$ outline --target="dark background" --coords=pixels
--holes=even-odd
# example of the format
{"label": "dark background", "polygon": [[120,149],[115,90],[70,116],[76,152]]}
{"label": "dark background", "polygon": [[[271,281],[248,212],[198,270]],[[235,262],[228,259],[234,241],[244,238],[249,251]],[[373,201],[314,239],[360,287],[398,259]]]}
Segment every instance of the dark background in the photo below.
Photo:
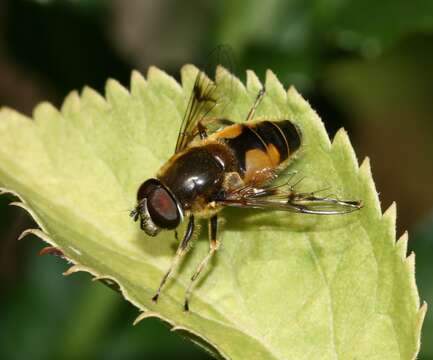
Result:
{"label": "dark background", "polygon": [[[102,92],[107,78],[112,76],[128,87],[131,70],[136,68],[144,73],[149,65],[156,65],[177,77],[180,66],[185,63],[204,64],[206,55],[219,44],[230,44],[236,59],[237,75],[243,78],[245,68],[254,69],[263,81],[266,68],[272,68],[285,86],[294,84],[322,117],[331,136],[342,125],[348,130],[359,159],[370,156],[374,176],[384,210],[395,200],[398,205],[398,236],[408,229],[410,250],[416,250],[417,278],[421,298],[433,304],[432,262],[433,254],[433,2],[428,0],[365,1],[295,0],[210,1],[138,0],[123,1],[83,0],[0,0],[0,106],[9,106],[29,115],[39,101],[48,100],[58,106],[69,91],[89,85]],[[5,206],[11,198],[1,197],[0,202],[0,359],[60,359],[64,358],[119,359],[183,358],[208,359],[208,355],[155,320],[145,320],[135,327],[130,326],[138,312],[116,293],[80,274],[65,278],[60,274],[68,267],[60,258],[35,256],[44,244],[32,236],[21,242],[15,241],[22,230],[33,224],[23,210]],[[429,311],[424,326],[421,359],[433,359],[433,312]]]}

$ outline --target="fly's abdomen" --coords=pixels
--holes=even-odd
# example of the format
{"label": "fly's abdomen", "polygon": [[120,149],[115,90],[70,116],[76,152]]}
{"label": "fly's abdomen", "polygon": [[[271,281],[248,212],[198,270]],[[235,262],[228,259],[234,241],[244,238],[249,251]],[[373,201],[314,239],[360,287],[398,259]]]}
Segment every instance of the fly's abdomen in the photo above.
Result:
{"label": "fly's abdomen", "polygon": [[265,177],[266,170],[273,170],[286,160],[300,147],[301,141],[301,137],[300,132],[294,124],[288,120],[280,121],[264,121],[248,124],[236,124],[228,127],[215,134],[216,138],[223,139],[233,152],[238,162],[239,172],[246,182],[253,181],[255,182],[260,181],[260,177]]}
{"label": "fly's abdomen", "polygon": [[267,151],[271,157],[274,157],[274,161],[279,163],[278,165],[283,162],[300,147],[301,141],[300,131],[298,129],[291,121],[287,120],[281,121],[263,121],[249,126],[254,129],[267,145]]}

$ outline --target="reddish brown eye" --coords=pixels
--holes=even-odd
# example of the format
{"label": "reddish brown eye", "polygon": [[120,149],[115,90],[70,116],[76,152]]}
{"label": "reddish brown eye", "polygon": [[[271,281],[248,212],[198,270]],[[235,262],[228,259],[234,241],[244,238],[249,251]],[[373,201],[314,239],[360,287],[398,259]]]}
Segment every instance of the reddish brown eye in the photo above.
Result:
{"label": "reddish brown eye", "polygon": [[174,201],[170,195],[165,189],[161,188],[156,188],[149,196],[148,201],[148,205],[149,211],[153,220],[155,215],[157,215],[166,222],[175,222],[178,218],[178,212],[177,207]]}
{"label": "reddish brown eye", "polygon": [[146,197],[148,197],[149,193],[153,191],[156,188],[161,186],[160,182],[158,180],[154,179],[148,179],[148,180],[142,183],[137,192],[137,200],[139,201]]}
{"label": "reddish brown eye", "polygon": [[172,194],[164,186],[158,179],[149,179],[143,183],[138,190],[137,195],[137,199],[139,203],[144,199],[147,199],[146,208],[153,222],[157,227],[167,229],[173,229],[178,226],[182,219],[182,215],[180,211],[176,200]]}

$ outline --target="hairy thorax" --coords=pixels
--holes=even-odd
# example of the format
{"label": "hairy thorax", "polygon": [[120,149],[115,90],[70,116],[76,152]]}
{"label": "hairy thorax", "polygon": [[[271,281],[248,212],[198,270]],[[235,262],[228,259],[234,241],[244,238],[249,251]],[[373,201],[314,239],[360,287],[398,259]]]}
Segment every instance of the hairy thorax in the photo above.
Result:
{"label": "hairy thorax", "polygon": [[237,166],[236,160],[229,148],[225,145],[216,141],[208,141],[200,146],[191,147],[171,158],[159,172],[158,177],[164,185],[168,187],[180,202],[185,210],[200,216],[200,212],[206,212],[203,217],[219,209],[211,205],[214,200],[222,190],[226,173],[235,171]]}

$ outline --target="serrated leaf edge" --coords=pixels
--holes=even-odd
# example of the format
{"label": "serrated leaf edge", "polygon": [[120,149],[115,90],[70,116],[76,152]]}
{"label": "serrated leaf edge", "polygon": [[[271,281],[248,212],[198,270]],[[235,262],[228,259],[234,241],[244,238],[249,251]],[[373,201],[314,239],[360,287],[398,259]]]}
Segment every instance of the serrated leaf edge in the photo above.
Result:
{"label": "serrated leaf edge", "polygon": [[[218,351],[221,356],[225,359],[230,359],[226,353],[215,344],[204,336],[184,326],[179,325],[158,313],[148,310],[143,306],[137,303],[129,296],[128,292],[114,276],[102,274],[90,267],[77,263],[68,256],[64,255],[65,260],[72,265],[63,274],[65,277],[79,272],[84,272],[89,273],[92,277],[92,281],[103,280],[109,280],[117,285],[122,296],[129,302],[138,309],[143,312],[133,321],[133,325],[137,325],[142,320],[152,317],[157,318],[165,322],[171,326],[170,331],[177,331],[181,330],[200,338]],[[4,188],[0,188],[0,195],[10,194],[21,200],[19,201],[11,202],[9,205],[17,206],[27,211],[40,228],[30,228],[25,230],[19,235],[18,240],[20,240],[29,235],[34,235],[50,245],[56,247],[58,246],[52,237],[44,229],[44,225],[36,215],[26,203],[22,196],[20,196],[17,192]],[[192,341],[197,345],[212,353],[212,351],[196,341]],[[213,354],[214,356],[218,356],[217,354]]]}
{"label": "serrated leaf edge", "polygon": [[406,266],[407,271],[409,276],[410,286],[416,295],[418,309],[416,325],[418,343],[414,353],[413,359],[416,359],[420,349],[422,324],[427,310],[427,303],[420,304],[420,299],[415,277],[415,255],[414,251],[407,255],[407,248],[408,234],[406,230],[398,240],[396,238],[396,229],[397,207],[395,201],[382,213],[378,194],[373,179],[369,157],[365,158],[359,167],[356,156],[346,131],[343,129],[339,129],[336,134],[331,144],[331,150],[341,142],[345,142],[348,146],[345,146],[346,149],[351,149],[351,157],[354,162],[355,166],[354,170],[357,176],[367,187],[375,195],[373,196],[375,209],[377,214],[380,218],[379,220],[381,225],[386,227],[392,231],[393,249],[402,260]]}
{"label": "serrated leaf edge", "polygon": [[[322,121],[314,111],[316,122],[329,146],[330,151],[340,146],[349,151],[352,168],[357,178],[367,189],[373,193],[374,204],[376,213],[381,223],[388,222],[388,228],[391,224],[394,229],[394,247],[396,252],[406,265],[410,278],[411,286],[416,292],[419,309],[417,315],[418,346],[413,359],[415,359],[420,347],[420,333],[427,309],[427,303],[419,304],[419,296],[415,280],[415,253],[406,256],[408,236],[406,231],[396,242],[395,230],[396,214],[396,206],[394,202],[382,214],[379,199],[373,180],[369,158],[367,156],[359,165],[348,135],[343,128],[338,131],[332,141],[327,134]],[[123,297],[132,304],[143,312],[134,320],[133,326],[146,318],[153,317],[158,318],[171,326],[171,331],[182,330],[200,338],[207,342],[218,351],[220,355],[227,359],[230,359],[219,347],[204,336],[184,326],[179,325],[158,313],[150,311],[130,298],[128,293],[115,277],[102,274],[92,268],[79,264],[73,264],[63,275],[68,275],[82,271],[91,274],[94,280],[108,279],[117,284]],[[0,195],[9,194],[17,197],[20,201],[9,204],[20,207],[27,211],[41,229],[30,229],[24,230],[19,239],[31,234],[35,235],[52,246],[58,246],[49,235],[42,222],[19,194],[12,190],[0,187]],[[138,87],[138,83],[147,84],[147,80],[138,72],[134,71],[131,76],[130,91],[114,79],[107,80],[105,99],[110,104],[115,99],[115,93],[121,96],[129,96],[133,93],[134,85]],[[64,100],[60,112],[64,114],[77,111],[80,107],[80,97],[77,91],[73,91]],[[297,91],[294,87],[290,87],[285,94],[289,97],[294,96],[303,109],[312,110],[309,104]],[[277,85],[273,89],[284,89],[273,72],[268,69],[265,84]],[[163,71],[155,67],[150,67],[147,76],[159,76],[163,73],[165,80],[171,79],[178,85],[177,90],[179,90],[181,85]],[[261,83],[254,72],[247,71],[247,88],[256,87]],[[185,65],[181,71],[183,79],[187,72],[199,70],[194,65]],[[33,118],[39,118],[35,114],[48,104],[51,110],[55,109],[50,103],[41,103],[35,109]],[[1,111],[16,111],[6,108],[1,108]],[[65,257],[71,263],[75,263],[72,259]],[[239,82],[245,89],[245,85],[236,78]],[[277,91],[279,96],[283,95],[281,91]],[[185,82],[182,82],[182,87],[185,88]],[[222,68],[221,72],[228,71]]]}

